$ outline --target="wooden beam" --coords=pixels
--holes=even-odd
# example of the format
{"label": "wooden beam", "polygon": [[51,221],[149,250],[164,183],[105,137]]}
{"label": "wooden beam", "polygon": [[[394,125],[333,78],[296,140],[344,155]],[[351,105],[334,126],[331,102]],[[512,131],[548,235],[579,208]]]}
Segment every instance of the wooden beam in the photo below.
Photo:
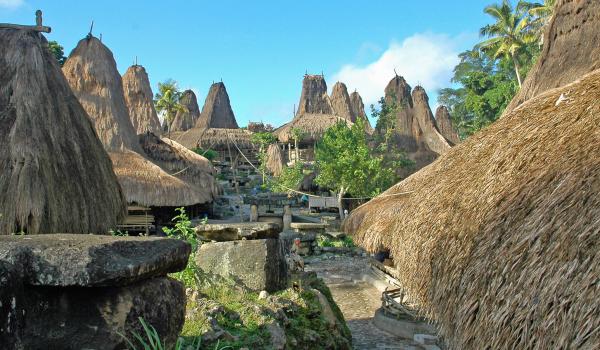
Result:
{"label": "wooden beam", "polygon": [[45,26],[36,26],[20,25],[5,23],[0,23],[0,29],[6,29],[6,28],[10,29],[29,30],[39,32],[51,33],[51,27]]}

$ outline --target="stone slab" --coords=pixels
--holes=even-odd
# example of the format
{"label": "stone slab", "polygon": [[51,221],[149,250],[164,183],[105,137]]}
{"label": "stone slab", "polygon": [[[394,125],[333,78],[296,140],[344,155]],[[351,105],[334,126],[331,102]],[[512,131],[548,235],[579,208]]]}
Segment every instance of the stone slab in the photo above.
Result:
{"label": "stone slab", "polygon": [[220,242],[239,240],[243,238],[250,239],[258,239],[277,238],[280,231],[279,225],[269,222],[245,222],[243,223],[221,223],[198,225],[195,229],[197,234],[202,238],[206,240],[212,240]]}

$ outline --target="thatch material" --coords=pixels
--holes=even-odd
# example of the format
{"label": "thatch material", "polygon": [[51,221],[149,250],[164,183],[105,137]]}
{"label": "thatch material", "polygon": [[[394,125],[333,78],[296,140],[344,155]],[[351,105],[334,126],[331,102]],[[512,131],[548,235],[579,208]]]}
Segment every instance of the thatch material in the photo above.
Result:
{"label": "thatch material", "polygon": [[185,110],[177,112],[176,116],[173,120],[171,127],[171,131],[185,131],[193,127],[200,116],[200,112],[195,93],[191,90],[185,90],[182,94],[179,102],[184,106]]}
{"label": "thatch material", "polygon": [[210,201],[211,189],[201,189],[169,174],[148,160],[136,136],[125,105],[121,83],[112,54],[98,39],[92,37],[81,40],[64,65],[63,69],[72,88],[98,130],[103,131],[106,137],[102,140],[112,159],[115,172],[128,202],[148,206],[186,206]]}
{"label": "thatch material", "polygon": [[183,132],[172,132],[170,138],[189,149],[193,149],[199,147],[203,149],[223,150],[227,149],[228,142],[230,142],[230,147],[235,147],[231,144],[234,142],[241,148],[256,148],[252,141],[251,142],[252,133],[246,130],[238,129],[227,129],[213,128],[209,129],[193,128]]}
{"label": "thatch material", "polygon": [[571,85],[549,91],[526,102],[505,117],[443,154],[435,162],[356,210],[345,222],[345,229],[354,234],[355,242],[373,252],[383,247],[390,248],[397,267],[397,274],[407,291],[439,325],[451,349],[594,349],[600,347],[600,299],[598,295],[598,278],[600,271],[600,161],[598,146],[600,142],[600,69]]}
{"label": "thatch material", "polygon": [[136,133],[139,134],[150,132],[160,135],[161,131],[161,127],[153,101],[153,96],[147,72],[143,66],[137,65],[133,65],[128,68],[122,79],[125,101],[132,124]]}
{"label": "thatch material", "polygon": [[422,142],[432,151],[438,154],[442,154],[452,147],[439,131],[436,122],[429,106],[429,102],[428,97],[424,89],[420,86],[416,86],[412,91],[413,111],[414,119],[418,124],[420,132],[416,139]]}
{"label": "thatch material", "polygon": [[458,144],[461,141],[456,130],[452,124],[449,112],[446,106],[439,106],[436,110],[435,116],[435,120],[438,128],[441,134],[450,142],[454,145]]}
{"label": "thatch material", "polygon": [[220,194],[219,186],[215,179],[216,172],[210,161],[176,142],[167,138],[161,138],[151,133],[139,135],[140,143],[145,153],[152,162],[160,167],[168,173],[180,179],[197,187],[205,196],[205,202],[210,202]]}
{"label": "thatch material", "polygon": [[23,231],[29,234],[65,232],[70,233],[106,233],[123,218],[125,211],[125,202],[107,154],[101,144],[86,113],[73,94],[52,54],[47,50],[47,42],[38,32],[10,29],[0,29],[0,124],[0,206],[0,235]]}
{"label": "thatch material", "polygon": [[285,143],[294,141],[291,132],[293,128],[299,128],[305,133],[301,141],[304,142],[314,142],[320,139],[326,131],[328,129],[334,125],[339,121],[343,121],[350,126],[354,123],[348,120],[335,115],[327,114],[305,114],[297,116],[290,122],[281,127],[274,132],[274,135],[277,136],[280,141]]}
{"label": "thatch material", "polygon": [[270,173],[277,177],[280,176],[283,170],[285,161],[284,162],[284,157],[283,152],[279,144],[270,144],[267,150],[267,160],[266,167]]}
{"label": "thatch material", "polygon": [[385,89],[385,102],[389,105],[395,105],[397,109],[396,122],[396,132],[399,146],[410,152],[411,151],[415,151],[418,147],[414,135],[419,134],[418,126],[414,120],[412,112],[413,103],[411,95],[411,88],[410,86],[403,77],[396,75],[388,84]]}
{"label": "thatch material", "polygon": [[356,116],[356,119],[362,119],[365,123],[365,130],[368,134],[372,134],[374,130],[373,129],[369,121],[365,112],[365,107],[362,98],[358,92],[354,91],[350,96],[351,107],[354,115]]}
{"label": "thatch material", "polygon": [[347,88],[345,84],[341,82],[336,82],[333,87],[330,99],[333,110],[335,114],[345,119],[355,122],[356,120],[356,116],[352,108],[350,97],[348,93]]}
{"label": "thatch material", "polygon": [[327,86],[324,77],[321,75],[310,75],[306,74],[303,79],[301,96],[296,114],[298,116],[305,114],[327,114],[332,115],[334,112],[331,102],[327,93]]}
{"label": "thatch material", "polygon": [[230,100],[225,85],[221,82],[211,84],[209,92],[206,98],[204,106],[195,126],[202,129],[213,128],[235,129],[239,128],[230,104]]}
{"label": "thatch material", "polygon": [[63,67],[63,71],[75,95],[93,121],[95,129],[106,150],[111,151],[117,151],[128,149],[141,152],[134,129],[131,122],[125,102],[122,80],[116,68],[116,63],[111,51],[96,38],[91,36],[81,40],[69,56]]}
{"label": "thatch material", "polygon": [[114,169],[128,202],[135,203],[146,206],[154,206],[158,207],[167,206],[184,206],[193,205],[210,201],[209,191],[205,190],[198,190],[198,188],[175,177],[168,174],[162,169],[145,158],[138,153],[126,150],[122,152],[110,152],[110,157],[113,163]]}
{"label": "thatch material", "polygon": [[559,0],[556,5],[554,14],[544,34],[543,42],[552,44],[544,46],[536,64],[530,71],[522,87],[506,109],[503,115],[505,115],[525,101],[549,89],[558,87],[574,81],[585,74],[600,68],[600,15],[600,2],[596,0]]}

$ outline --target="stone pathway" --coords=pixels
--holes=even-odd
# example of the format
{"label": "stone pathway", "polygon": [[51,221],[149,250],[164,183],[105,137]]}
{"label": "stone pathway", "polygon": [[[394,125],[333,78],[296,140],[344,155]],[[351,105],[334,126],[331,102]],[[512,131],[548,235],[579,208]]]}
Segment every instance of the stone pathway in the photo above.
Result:
{"label": "stone pathway", "polygon": [[354,349],[363,350],[385,349],[390,350],[418,350],[423,349],[412,341],[397,337],[378,328],[371,322],[375,312],[381,305],[381,292],[370,284],[365,282],[356,281],[360,275],[368,269],[367,258],[357,257],[336,256],[332,259],[324,259],[320,257],[310,257],[306,259],[306,271],[314,271],[322,277],[329,287],[335,300],[342,312],[352,333]]}

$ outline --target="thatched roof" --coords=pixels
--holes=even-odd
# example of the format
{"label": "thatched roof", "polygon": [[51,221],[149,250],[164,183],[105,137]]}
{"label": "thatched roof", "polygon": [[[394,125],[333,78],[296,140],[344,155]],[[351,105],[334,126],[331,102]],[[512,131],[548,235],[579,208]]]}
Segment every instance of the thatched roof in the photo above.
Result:
{"label": "thatched roof", "polygon": [[202,129],[213,128],[220,128],[235,129],[239,128],[230,104],[230,100],[225,85],[221,82],[211,84],[209,92],[207,96],[199,118],[198,119],[195,126]]}
{"label": "thatched roof", "polygon": [[185,90],[182,94],[179,102],[184,106],[185,110],[177,112],[176,116],[173,120],[171,127],[171,131],[185,131],[193,127],[200,116],[200,112],[195,93],[191,90]]}
{"label": "thatched roof", "polygon": [[140,143],[145,153],[153,163],[159,166],[168,173],[199,188],[206,198],[206,201],[211,201],[220,194],[220,188],[214,177],[216,172],[210,161],[176,142],[167,138],[161,138],[151,133],[139,135]]}
{"label": "thatched roof", "polygon": [[327,86],[324,77],[321,75],[307,75],[303,78],[301,95],[296,116],[307,114],[327,114],[332,115],[334,112],[331,102],[327,93]]}
{"label": "thatched roof", "polygon": [[147,73],[143,66],[137,65],[133,65],[128,68],[122,79],[125,101],[128,110],[129,116],[135,131],[138,135],[147,132],[152,132],[160,135],[161,131],[161,127],[153,101],[153,95]]}
{"label": "thatched roof", "polygon": [[344,121],[350,126],[354,123],[338,116],[329,114],[303,114],[297,116],[290,122],[275,130],[274,135],[282,142],[293,142],[293,138],[291,132],[292,128],[300,128],[305,134],[301,141],[308,142],[312,142],[321,138],[326,131],[328,129],[333,126],[339,121]]}
{"label": "thatched roof", "polygon": [[336,82],[333,87],[330,99],[334,114],[351,121],[354,122],[356,121],[356,116],[352,107],[351,101],[345,84],[341,82]]}
{"label": "thatched roof", "polygon": [[436,110],[435,116],[435,120],[438,128],[441,134],[450,142],[454,145],[459,143],[460,139],[456,130],[452,124],[449,112],[446,106],[439,106]]}
{"label": "thatched roof", "polygon": [[529,73],[522,87],[506,109],[504,115],[525,101],[549,89],[561,86],[579,79],[584,74],[600,68],[600,10],[600,2],[596,0],[581,0],[577,1],[565,0],[558,0],[555,6],[554,14],[545,32],[543,39],[544,43],[553,43],[549,45],[545,44],[536,63]]}
{"label": "thatched roof", "polygon": [[354,241],[372,252],[385,247],[390,248],[397,268],[397,276],[412,298],[420,304],[428,315],[439,322],[443,334],[452,349],[537,349],[600,348],[600,299],[598,295],[598,278],[600,271],[600,162],[598,147],[600,143],[600,69],[571,85],[548,91],[526,102],[500,120],[443,154],[433,163],[356,210],[345,222],[345,229],[354,234]]}
{"label": "thatched roof", "polygon": [[149,161],[136,136],[125,105],[120,77],[110,50],[94,37],[81,40],[64,65],[63,70],[72,88],[98,130],[103,131],[107,137],[103,139],[104,147],[109,151],[117,177],[128,202],[149,206],[181,206],[207,202],[212,199],[212,188],[199,188],[167,173],[160,167]]}
{"label": "thatched roof", "polygon": [[106,150],[113,151],[128,149],[141,152],[133,126],[131,122],[125,102],[122,80],[116,68],[116,63],[111,51],[96,38],[91,36],[80,40],[77,46],[70,54],[63,67],[63,71],[73,91],[84,108],[93,121],[95,129]]}
{"label": "thatched roof", "polygon": [[419,131],[415,136],[418,141],[423,143],[432,151],[438,154],[442,154],[452,147],[439,131],[436,122],[429,105],[428,97],[424,89],[420,86],[416,86],[412,92],[413,107],[412,112],[414,119],[417,123]]}
{"label": "thatched roof", "polygon": [[351,107],[353,111],[353,113],[356,117],[356,119],[362,119],[365,123],[365,130],[368,134],[372,134],[374,130],[373,129],[369,121],[365,112],[365,107],[362,98],[358,92],[354,91],[350,96]]}
{"label": "thatched roof", "polygon": [[[233,129],[211,128],[209,129],[193,128],[183,132],[171,132],[171,139],[190,149],[198,147],[205,149],[223,150],[227,149],[228,139],[230,142],[234,142],[241,148],[255,148],[255,145],[251,142],[252,133],[246,130],[240,129]],[[230,147],[234,147],[231,143]]]}
{"label": "thatched roof", "polygon": [[0,29],[0,121],[0,203],[0,234],[8,234],[22,230],[30,234],[63,232],[72,233],[106,233],[123,218],[125,211],[125,202],[107,154],[98,138],[86,113],[71,91],[54,57],[47,49],[47,41],[38,32],[10,29]]}
{"label": "thatched roof", "polygon": [[212,199],[209,190],[199,190],[195,186],[167,173],[157,165],[156,165],[136,152],[126,151],[120,152],[110,152],[110,157],[113,163],[114,169],[128,202],[135,203],[146,206],[185,206],[208,202]]}
{"label": "thatched roof", "polygon": [[281,175],[284,165],[284,156],[280,145],[276,144],[270,144],[267,150],[267,160],[266,167],[270,173],[277,177]]}

